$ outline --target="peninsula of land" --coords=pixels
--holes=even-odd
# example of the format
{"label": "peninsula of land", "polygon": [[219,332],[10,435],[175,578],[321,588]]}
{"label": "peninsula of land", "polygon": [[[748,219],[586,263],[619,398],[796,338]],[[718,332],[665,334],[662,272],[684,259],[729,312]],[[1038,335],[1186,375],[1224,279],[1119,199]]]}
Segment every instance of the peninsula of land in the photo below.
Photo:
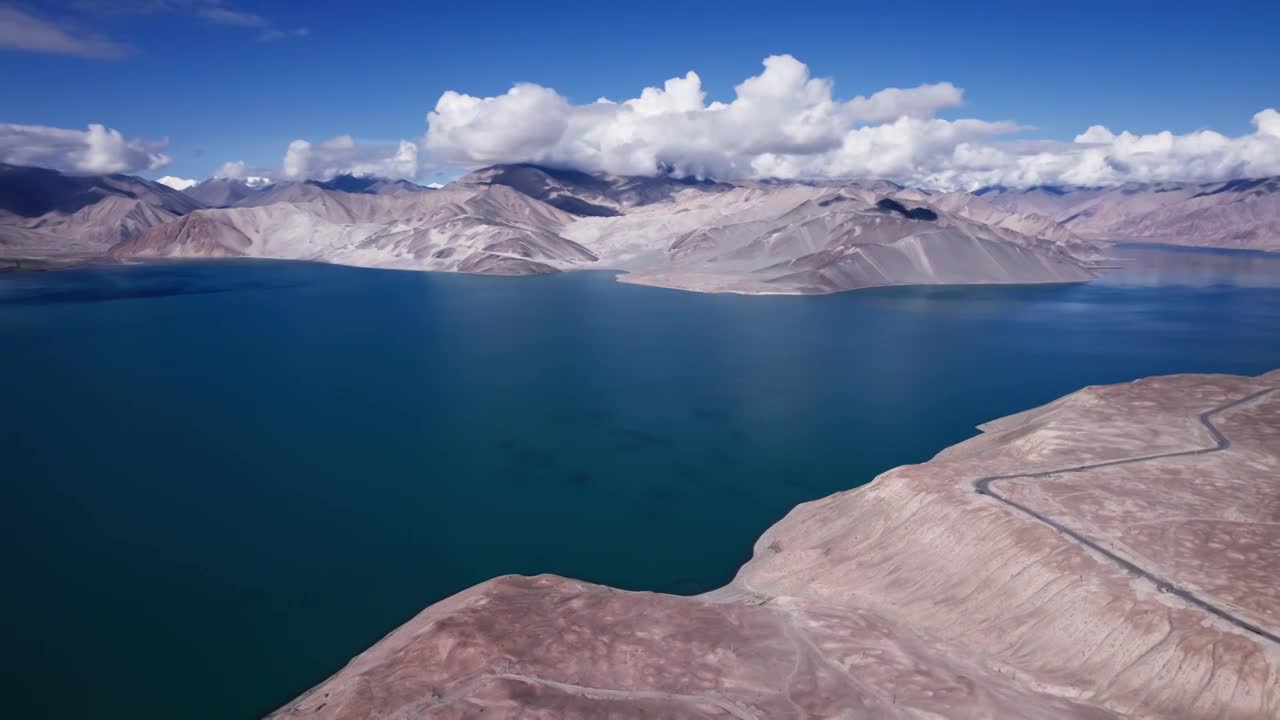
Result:
{"label": "peninsula of land", "polygon": [[1178,375],[1086,388],[1047,405],[988,423],[980,435],[943,451],[927,463],[890,470],[863,487],[800,505],[760,538],[751,559],[727,587],[695,598],[622,591],[553,576],[499,577],[433,605],[350,662],[346,667],[271,716],[325,720],[384,718],[829,718],[833,717],[1060,718],[1273,718],[1280,715],[1280,484],[1280,369],[1261,376]]}

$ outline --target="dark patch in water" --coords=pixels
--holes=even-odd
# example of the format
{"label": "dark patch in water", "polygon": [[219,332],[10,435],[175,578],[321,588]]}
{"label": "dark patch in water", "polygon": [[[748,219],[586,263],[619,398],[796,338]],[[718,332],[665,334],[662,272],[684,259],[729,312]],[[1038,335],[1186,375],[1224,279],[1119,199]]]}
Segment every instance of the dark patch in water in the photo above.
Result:
{"label": "dark patch in water", "polygon": [[549,420],[558,424],[594,426],[606,424],[611,420],[612,414],[609,410],[600,408],[580,408],[574,407],[560,409],[548,416]]}
{"label": "dark patch in water", "polygon": [[690,406],[690,415],[696,419],[707,422],[721,422],[730,419],[728,414],[722,410],[701,406]]}
{"label": "dark patch in water", "polygon": [[755,502],[753,494],[748,491],[740,485],[736,478],[729,481],[720,483],[715,486],[716,492],[719,496],[725,499],[732,498],[734,503],[740,503],[744,506]]}
{"label": "dark patch in water", "polygon": [[[703,453],[710,461],[727,465],[725,466],[740,463],[740,455],[727,448],[718,446],[706,448]],[[738,430],[732,430],[733,434],[737,436],[743,436],[746,434]]]}
{"label": "dark patch in water", "polygon": [[652,503],[662,506],[670,506],[676,504],[680,498],[680,492],[674,488],[667,486],[657,486],[649,488],[646,492],[647,499]]}
{"label": "dark patch in water", "polygon": [[675,443],[674,437],[645,430],[625,429],[620,429],[614,432],[618,438],[618,448],[631,451],[640,450],[654,450],[672,447]]}
{"label": "dark patch in water", "polygon": [[510,451],[513,460],[524,469],[547,469],[557,466],[557,459],[553,454],[537,448],[517,447]]}
{"label": "dark patch in water", "polygon": [[211,286],[177,281],[169,283],[156,283],[142,286],[114,285],[73,285],[63,288],[36,288],[26,291],[20,287],[8,294],[0,294],[0,304],[34,304],[89,303],[119,300],[172,297],[188,295],[202,295],[283,288],[303,285],[303,283],[291,284],[252,282]]}
{"label": "dark patch in water", "polygon": [[784,472],[780,473],[784,484],[796,488],[809,492],[821,494],[829,490],[819,483],[811,482],[811,476],[807,474],[798,472]]}
{"label": "dark patch in water", "polygon": [[668,591],[678,594],[691,594],[699,592],[702,585],[697,579],[685,577],[680,578],[668,581],[670,590]]}

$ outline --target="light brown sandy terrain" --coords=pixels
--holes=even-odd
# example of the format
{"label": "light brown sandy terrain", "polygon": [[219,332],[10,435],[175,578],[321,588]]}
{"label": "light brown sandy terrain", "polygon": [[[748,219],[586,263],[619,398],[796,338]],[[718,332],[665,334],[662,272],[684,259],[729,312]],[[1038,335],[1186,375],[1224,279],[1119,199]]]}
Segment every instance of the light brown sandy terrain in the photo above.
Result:
{"label": "light brown sandy terrain", "polygon": [[949,718],[1280,718],[1280,403],[1280,370],[1257,378],[1198,375],[1159,377],[1122,385],[1086,388],[1051,404],[984,425],[982,435],[939,453],[931,462],[888,471],[869,485],[799,506],[760,538],[753,557],[728,587],[696,598],[618,591],[552,576],[496,578],[432,606],[272,717],[347,718],[803,718],[940,717]]}

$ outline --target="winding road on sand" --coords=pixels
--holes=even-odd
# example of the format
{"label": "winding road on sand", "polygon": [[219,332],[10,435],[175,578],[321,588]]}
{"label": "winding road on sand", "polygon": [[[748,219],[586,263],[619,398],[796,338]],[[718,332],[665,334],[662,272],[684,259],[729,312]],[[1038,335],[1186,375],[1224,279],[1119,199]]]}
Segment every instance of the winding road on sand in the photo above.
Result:
{"label": "winding road on sand", "polygon": [[1082,535],[1039,512],[999,494],[990,488],[993,482],[1008,480],[1031,480],[1107,467],[1145,462],[1154,460],[1208,454],[1225,450],[1231,446],[1231,441],[1213,424],[1212,419],[1219,414],[1252,402],[1279,389],[1272,386],[1199,414],[1199,419],[1216,443],[1214,447],[1193,449],[1068,467],[1038,472],[988,476],[974,480],[975,492],[995,499],[1043,523],[1109,559],[1133,575],[1150,580],[1162,592],[1171,594],[1248,632],[1280,644],[1280,637],[1258,626],[1208,602],[1169,580],[1158,576],[1123,558]]}

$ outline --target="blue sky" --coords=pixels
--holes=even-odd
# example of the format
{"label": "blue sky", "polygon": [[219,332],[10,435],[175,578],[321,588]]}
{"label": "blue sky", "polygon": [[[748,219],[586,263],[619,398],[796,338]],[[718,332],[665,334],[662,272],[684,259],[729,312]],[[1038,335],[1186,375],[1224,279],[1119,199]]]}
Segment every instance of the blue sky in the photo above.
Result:
{"label": "blue sky", "polygon": [[[643,88],[696,69],[709,100],[732,100],[734,85],[759,72],[764,56],[788,52],[808,65],[814,76],[832,78],[838,99],[946,80],[965,90],[964,106],[939,112],[944,117],[975,117],[1034,125],[1025,137],[1069,140],[1093,124],[1142,133],[1210,128],[1231,136],[1251,131],[1252,114],[1280,104],[1280,2],[988,2],[984,3],[664,2],[541,3],[289,2],[140,0],[117,3],[48,2],[11,4],[17,10],[112,48],[107,59],[0,47],[0,76],[5,78],[0,122],[80,129],[99,122],[130,137],[169,138],[167,174],[204,178],[226,159],[277,167],[289,141],[349,134],[361,141],[419,140],[426,129],[424,117],[446,89],[481,96],[501,95],[517,80],[553,88],[574,103],[635,97]],[[209,8],[243,15],[214,18]],[[427,169],[424,180],[451,171]]]}

